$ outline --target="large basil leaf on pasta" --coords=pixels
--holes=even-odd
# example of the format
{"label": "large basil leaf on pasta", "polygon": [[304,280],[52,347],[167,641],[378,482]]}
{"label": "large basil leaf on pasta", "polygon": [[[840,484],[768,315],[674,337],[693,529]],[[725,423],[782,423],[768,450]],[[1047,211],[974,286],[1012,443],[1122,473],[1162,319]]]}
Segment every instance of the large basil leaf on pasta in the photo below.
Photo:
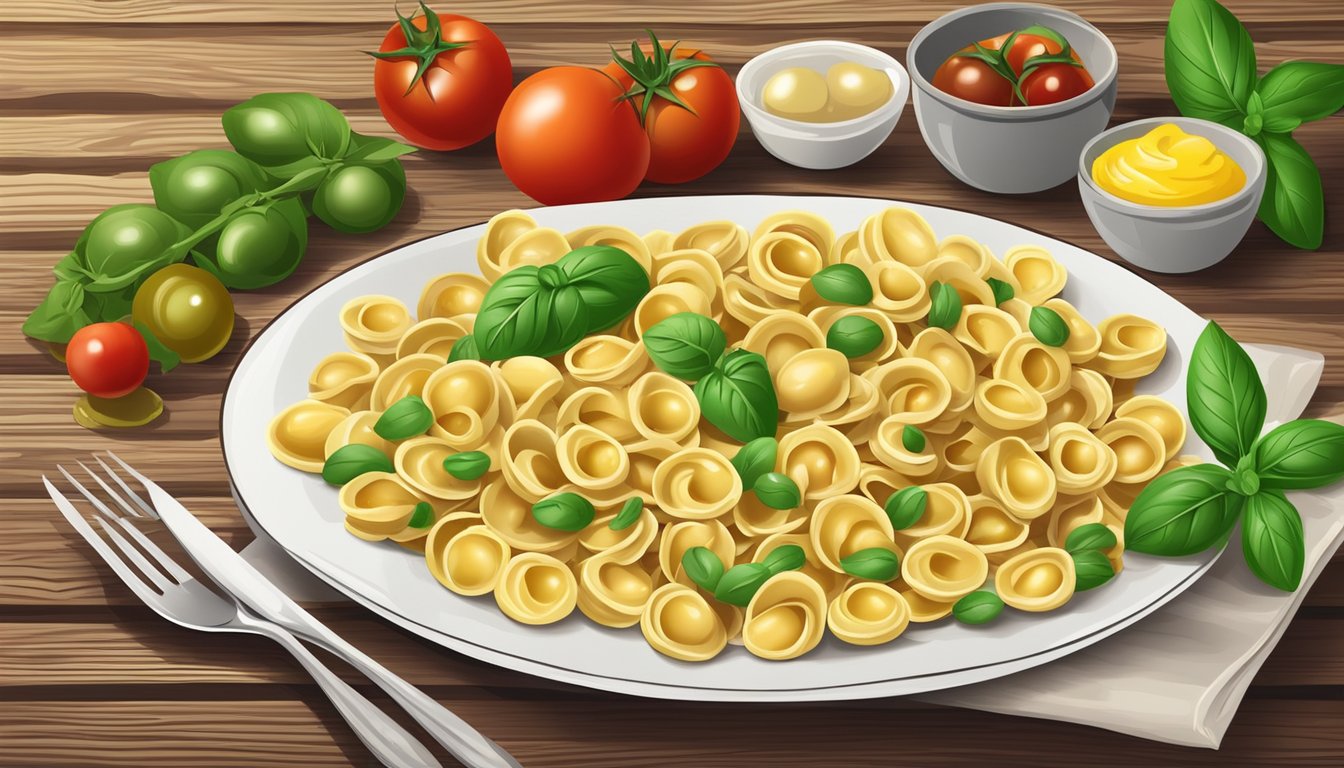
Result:
{"label": "large basil leaf on pasta", "polygon": [[1232,528],[1246,500],[1226,487],[1233,475],[1226,469],[1211,463],[1177,468],[1153,480],[1136,498],[1125,519],[1125,541],[1127,550],[1163,556],[1184,556],[1201,552],[1217,544]]}
{"label": "large basil leaf on pasta", "polygon": [[641,336],[647,353],[660,370],[674,377],[689,381],[698,380],[710,372],[723,354],[726,347],[726,337],[721,327],[708,317],[693,312],[682,312],[670,316],[652,326]]}
{"label": "large basil leaf on pasta", "polygon": [[501,276],[487,291],[476,319],[473,332],[481,359],[496,360],[516,356],[537,354],[547,342],[551,310],[551,291],[542,287],[538,276],[539,270],[536,266],[524,265],[513,269]]}
{"label": "large basil leaf on pasta", "polygon": [[734,439],[744,442],[775,435],[778,422],[778,402],[765,358],[758,354],[740,349],[725,355],[718,366],[695,384],[694,392],[701,407],[702,414],[709,422]]}
{"label": "large basil leaf on pasta", "polygon": [[1300,585],[1305,563],[1305,547],[1303,526],[1299,513],[1279,490],[1263,490],[1247,500],[1242,527],[1242,541],[1245,560],[1252,571],[1264,582],[1281,590],[1293,591]]}
{"label": "large basil leaf on pasta", "polygon": [[642,266],[626,252],[618,248],[602,245],[589,245],[573,250],[557,261],[555,266],[563,273],[566,285],[576,289],[586,312],[586,327],[588,333],[604,330],[617,324],[630,314],[650,289],[649,277]]}
{"label": "large basil leaf on pasta", "polygon": [[1210,321],[1197,341],[1190,360],[1187,382],[1187,407],[1194,430],[1211,448],[1218,459],[1233,468],[1241,458],[1248,454],[1263,428],[1267,408],[1266,394],[1253,363],[1243,348],[1215,323]]}
{"label": "large basil leaf on pasta", "polygon": [[1323,487],[1344,478],[1344,425],[1321,420],[1305,419],[1283,424],[1267,433],[1254,447],[1254,467],[1262,487],[1276,489],[1309,489]]}

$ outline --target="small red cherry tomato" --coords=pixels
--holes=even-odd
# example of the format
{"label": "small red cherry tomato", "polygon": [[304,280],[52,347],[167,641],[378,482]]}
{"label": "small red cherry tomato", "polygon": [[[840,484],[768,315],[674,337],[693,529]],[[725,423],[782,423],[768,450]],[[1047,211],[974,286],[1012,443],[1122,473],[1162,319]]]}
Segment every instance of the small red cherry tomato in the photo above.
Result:
{"label": "small red cherry tomato", "polygon": [[1095,84],[1084,67],[1061,63],[1041,65],[1031,69],[1021,81],[1019,86],[1029,106],[1036,106],[1064,101],[1087,92]]}
{"label": "small red cherry tomato", "polygon": [[67,369],[71,378],[80,389],[93,396],[108,399],[121,397],[137,389],[148,375],[150,359],[146,343],[138,331],[130,325],[122,322],[101,322],[86,326],[75,333],[66,348]]}

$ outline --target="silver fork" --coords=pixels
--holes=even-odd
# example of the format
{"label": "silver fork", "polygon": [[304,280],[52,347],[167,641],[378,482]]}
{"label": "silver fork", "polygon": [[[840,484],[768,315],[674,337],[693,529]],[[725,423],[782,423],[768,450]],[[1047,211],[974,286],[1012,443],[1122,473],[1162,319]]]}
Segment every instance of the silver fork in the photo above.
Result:
{"label": "silver fork", "polygon": [[[88,501],[97,514],[91,516],[106,537],[100,536],[81,512],[45,475],[42,479],[49,494],[64,517],[138,597],[161,616],[181,626],[199,631],[256,634],[270,638],[290,652],[315,680],[362,741],[381,762],[389,766],[422,766],[426,768],[441,768],[441,764],[413,736],[324,665],[290,631],[256,615],[238,602],[223,598],[185,570],[129,520],[117,514],[62,467],[57,467],[66,480]],[[117,494],[103,479],[79,461],[85,472],[97,483],[113,503],[131,517],[147,517]],[[109,474],[148,512],[143,502],[109,470]]]}

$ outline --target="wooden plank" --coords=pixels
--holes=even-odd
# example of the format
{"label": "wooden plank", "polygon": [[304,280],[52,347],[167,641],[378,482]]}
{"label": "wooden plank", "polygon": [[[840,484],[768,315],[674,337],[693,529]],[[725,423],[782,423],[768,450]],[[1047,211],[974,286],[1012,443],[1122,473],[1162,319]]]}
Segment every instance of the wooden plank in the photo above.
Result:
{"label": "wooden plank", "polygon": [[[891,3],[884,0],[767,0],[751,3],[748,11],[739,3],[697,4],[692,8],[676,0],[604,0],[579,4],[536,2],[532,0],[465,0],[451,4],[451,11],[497,25],[528,23],[575,23],[608,21],[614,18],[628,19],[629,25],[677,23],[692,17],[704,23],[726,23],[750,28],[785,24],[922,23],[964,6],[963,0],[940,0],[915,4]],[[328,0],[292,0],[281,6],[260,0],[223,3],[162,0],[125,0],[115,3],[81,3],[59,9],[41,0],[10,0],[0,8],[0,22],[30,24],[95,22],[99,23],[174,24],[289,24],[350,23],[391,24],[389,9],[368,3],[333,3]],[[1332,3],[1308,0],[1267,3],[1230,0],[1225,4],[1244,22],[1278,21],[1282,19],[1336,21],[1344,19],[1344,10]],[[1108,0],[1069,0],[1058,3],[1094,22],[1164,22],[1167,17],[1166,3],[1116,5]]]}
{"label": "wooden plank", "polygon": [[[1085,727],[911,704],[898,699],[836,704],[771,706],[711,705],[601,696],[560,702],[549,699],[452,700],[449,705],[531,768],[650,768],[691,764],[705,768],[815,768],[819,765],[887,766],[897,753],[902,762],[914,765],[979,766],[1018,754],[1040,768],[1061,768],[1093,763],[1102,754],[1108,766],[1144,768],[1154,765],[1225,765],[1229,753],[1242,765],[1333,766],[1344,760],[1344,748],[1334,727],[1344,715],[1344,701],[1250,700],[1243,706],[1220,752],[1162,745]],[[368,765],[368,756],[313,690],[274,687],[277,699],[208,700],[220,687],[201,687],[181,699],[68,701],[57,697],[0,703],[0,738],[6,745],[0,765],[33,768],[58,765],[105,766],[181,765],[235,767]]]}
{"label": "wooden plank", "polygon": [[[62,621],[62,617],[0,625],[0,698],[6,688],[33,686],[157,685],[166,684],[260,684],[311,685],[311,680],[283,649],[266,638],[189,632],[156,617],[147,610],[130,608],[109,612],[105,620]],[[361,649],[399,675],[421,687],[573,691],[572,687],[477,662],[390,627],[358,609],[318,611],[320,618],[342,637],[357,638]],[[1293,686],[1344,686],[1344,658],[1337,652],[1344,637],[1344,619],[1301,619],[1294,621],[1256,678],[1254,685]],[[351,684],[366,684],[362,676],[343,665],[333,665]]]}
{"label": "wooden plank", "polygon": [[[262,91],[295,89],[295,73],[302,73],[303,88],[327,99],[365,101],[371,97],[371,61],[362,52],[380,39],[381,25],[362,27],[303,25],[288,28],[190,27],[170,28],[134,25],[53,30],[39,26],[18,26],[8,33],[0,64],[8,76],[0,110],[21,107],[63,111],[118,111],[132,93],[156,99],[205,100],[209,103],[234,103]],[[599,66],[608,60],[608,44],[624,42],[638,32],[625,25],[584,24],[570,25],[536,24],[501,30],[518,76],[546,66],[565,64]],[[1120,72],[1119,92],[1126,95],[1166,93],[1162,62],[1164,22],[1107,27],[1107,33],[1124,56]],[[679,37],[703,47],[735,73],[735,66],[776,45],[816,38],[814,25],[779,28],[774,36],[746,35],[734,24],[684,24]],[[1271,39],[1260,39],[1259,55],[1267,62],[1292,58],[1331,61],[1341,58],[1337,40],[1318,23],[1296,22],[1276,27]],[[881,48],[903,60],[905,48],[921,24],[852,24],[827,26],[828,35]],[[49,51],[65,45],[82,51],[76,60],[53,59]],[[88,61],[99,61],[99,77],[87,78],[85,68]],[[208,92],[199,86],[209,81]],[[153,57],[144,53],[152,45]]]}

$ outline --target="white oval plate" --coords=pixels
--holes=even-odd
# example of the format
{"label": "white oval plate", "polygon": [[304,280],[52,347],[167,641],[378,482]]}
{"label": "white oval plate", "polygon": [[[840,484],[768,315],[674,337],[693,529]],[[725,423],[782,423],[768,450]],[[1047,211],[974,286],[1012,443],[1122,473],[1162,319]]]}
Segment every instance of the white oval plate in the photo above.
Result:
{"label": "white oval plate", "polygon": [[[366,294],[387,294],[414,307],[425,281],[447,271],[476,271],[475,246],[484,226],[472,226],[412,243],[363,263],[324,284],[280,314],[252,343],[231,378],[222,407],[222,439],[227,468],[240,506],[257,532],[270,537],[317,576],[393,623],[460,653],[524,673],[599,689],[660,698],[714,701],[813,701],[913,694],[982,681],[1037,666],[1103,639],[1142,618],[1190,586],[1216,560],[1217,552],[1180,560],[1127,555],[1125,571],[1105,586],[1076,596],[1064,609],[1040,615],[1009,611],[993,624],[974,628],[946,620],[934,625],[913,625],[898,641],[871,648],[848,646],[828,636],[814,652],[789,662],[767,662],[733,645],[705,664],[680,662],[654,652],[636,628],[617,630],[600,627],[578,613],[545,628],[524,626],[504,617],[490,597],[466,598],[446,590],[433,579],[420,556],[394,544],[374,545],[346,533],[335,488],[273,460],[266,446],[266,428],[275,413],[306,396],[307,374],[324,355],[345,348],[337,316],[345,301]],[[592,224],[619,224],[642,234],[655,228],[676,231],[699,222],[728,218],[751,230],[768,214],[800,208],[828,217],[838,233],[856,228],[864,217],[890,205],[905,205],[925,216],[939,237],[961,233],[985,242],[997,256],[1019,243],[1044,246],[1070,271],[1064,296],[1094,323],[1114,313],[1130,312],[1153,319],[1169,330],[1169,351],[1160,369],[1142,382],[1141,391],[1162,395],[1185,411],[1185,361],[1205,323],[1200,317],[1144,279],[1087,251],[1004,222],[951,209],[869,198],[758,196],[716,196],[642,199],[531,210],[538,223],[564,232]],[[1212,457],[1193,432],[1184,452]]]}

